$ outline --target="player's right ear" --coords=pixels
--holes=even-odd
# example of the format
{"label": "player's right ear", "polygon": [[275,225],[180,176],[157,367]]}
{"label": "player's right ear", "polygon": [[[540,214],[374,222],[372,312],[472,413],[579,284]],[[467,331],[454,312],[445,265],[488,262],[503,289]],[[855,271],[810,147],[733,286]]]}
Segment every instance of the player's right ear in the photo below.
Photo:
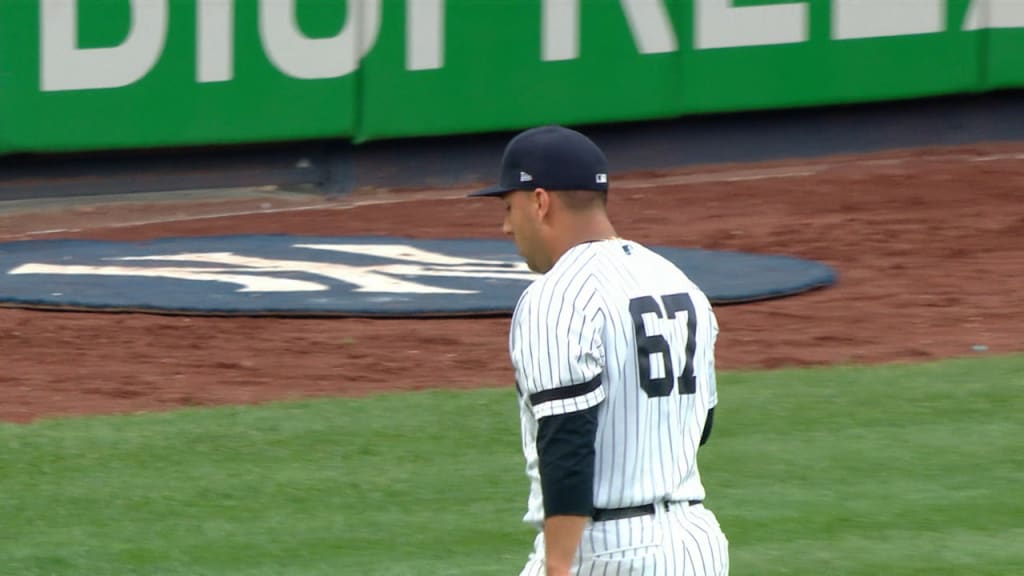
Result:
{"label": "player's right ear", "polygon": [[551,195],[545,188],[536,188],[531,195],[531,207],[534,209],[538,219],[542,219],[546,217],[550,209]]}

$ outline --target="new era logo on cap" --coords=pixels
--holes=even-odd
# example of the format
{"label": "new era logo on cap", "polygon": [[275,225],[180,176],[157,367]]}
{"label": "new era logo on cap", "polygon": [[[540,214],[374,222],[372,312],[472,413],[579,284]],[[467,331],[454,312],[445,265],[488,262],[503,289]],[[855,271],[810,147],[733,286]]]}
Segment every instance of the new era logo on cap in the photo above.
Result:
{"label": "new era logo on cap", "polygon": [[596,175],[596,182],[600,184],[608,183],[607,182],[607,174],[601,173],[600,173]]}
{"label": "new era logo on cap", "polygon": [[533,180],[533,176],[528,173],[524,171],[521,171],[520,174],[520,179],[519,177],[520,182],[529,182]]}

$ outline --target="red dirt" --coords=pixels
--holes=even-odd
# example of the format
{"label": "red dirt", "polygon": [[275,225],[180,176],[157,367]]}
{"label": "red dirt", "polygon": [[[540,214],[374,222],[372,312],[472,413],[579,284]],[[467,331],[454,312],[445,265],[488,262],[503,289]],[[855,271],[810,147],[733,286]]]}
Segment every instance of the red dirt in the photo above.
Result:
{"label": "red dirt", "polygon": [[[840,282],[831,288],[780,300],[720,307],[719,367],[723,369],[908,361],[1024,351],[1024,144],[910,151],[749,166],[719,166],[630,175],[614,182],[610,209],[619,234],[646,243],[795,255],[827,262],[840,272]],[[181,406],[260,402],[288,398],[444,387],[509,386],[512,378],[506,350],[508,318],[418,320],[214,318],[0,309],[0,348],[4,367],[0,377],[0,419],[18,422],[61,415],[163,410]],[[314,196],[251,193],[240,198],[176,201],[173,195],[158,200],[94,202],[72,207],[18,206],[0,214],[0,239],[66,237],[131,240],[166,236],[271,233],[306,235],[386,234],[419,237],[500,237],[501,207],[496,200],[443,199],[461,191],[363,191],[333,203]],[[215,217],[228,211],[293,210]],[[133,225],[137,222],[171,218],[179,221]],[[402,204],[371,202],[406,199]],[[61,228],[77,231],[38,233]]]}

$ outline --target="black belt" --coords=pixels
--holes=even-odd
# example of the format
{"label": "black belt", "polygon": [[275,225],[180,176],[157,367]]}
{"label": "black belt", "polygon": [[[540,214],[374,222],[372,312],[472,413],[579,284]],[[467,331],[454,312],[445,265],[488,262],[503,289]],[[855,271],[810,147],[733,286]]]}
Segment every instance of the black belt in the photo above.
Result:
{"label": "black belt", "polygon": [[[632,507],[609,509],[595,509],[592,517],[595,522],[616,520],[650,515],[655,513],[655,504],[647,504]],[[667,511],[671,506],[685,504],[689,506],[693,506],[702,503],[702,500],[688,500],[677,502],[661,502],[657,504],[662,507]]]}

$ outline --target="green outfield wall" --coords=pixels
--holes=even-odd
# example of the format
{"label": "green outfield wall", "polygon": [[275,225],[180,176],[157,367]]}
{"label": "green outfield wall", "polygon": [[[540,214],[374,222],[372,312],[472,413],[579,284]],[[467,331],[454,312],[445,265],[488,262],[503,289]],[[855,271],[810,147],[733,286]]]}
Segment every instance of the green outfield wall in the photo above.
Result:
{"label": "green outfield wall", "polygon": [[586,124],[676,117],[695,114],[853,103],[1024,87],[1024,0],[94,0],[3,0],[0,4],[0,153],[104,150],[338,138],[360,143],[379,139],[511,130],[542,123]]}

